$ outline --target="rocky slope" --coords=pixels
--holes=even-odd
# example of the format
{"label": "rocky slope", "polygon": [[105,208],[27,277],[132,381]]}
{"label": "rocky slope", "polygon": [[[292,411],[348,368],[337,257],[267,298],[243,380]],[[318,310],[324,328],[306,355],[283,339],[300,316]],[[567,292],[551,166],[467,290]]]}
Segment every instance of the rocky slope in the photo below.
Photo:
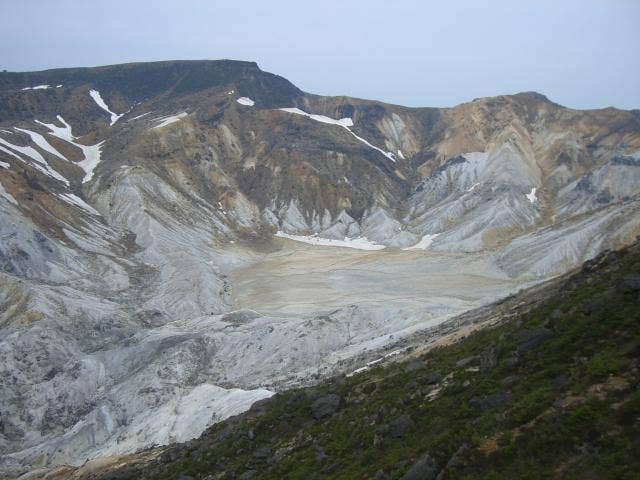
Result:
{"label": "rocky slope", "polygon": [[[635,479],[640,465],[640,389],[640,243],[625,250],[601,255],[574,274],[522,292],[502,302],[458,317],[456,334],[439,338],[436,348],[421,338],[401,361],[387,360],[387,364],[350,376],[325,381],[314,387],[288,391],[255,404],[250,411],[209,428],[201,437],[184,444],[149,450],[136,455],[91,461],[79,468],[64,467],[28,478],[104,480],[149,479],[283,479],[296,478],[437,480],[472,478],[566,478]],[[455,343],[461,328],[465,330],[464,338]],[[471,328],[486,327],[470,335]]]}
{"label": "rocky slope", "polygon": [[479,100],[448,109],[416,109],[351,98],[313,96],[248,62],[206,61],[150,63],[23,73],[0,73],[0,453],[0,470],[13,474],[38,466],[82,463],[89,457],[130,452],[142,447],[192,439],[212,423],[240,412],[277,390],[358,368],[386,353],[402,349],[411,334],[571,269],[605,249],[630,244],[639,232],[640,113],[615,110],[577,111],[564,108],[533,92]]}

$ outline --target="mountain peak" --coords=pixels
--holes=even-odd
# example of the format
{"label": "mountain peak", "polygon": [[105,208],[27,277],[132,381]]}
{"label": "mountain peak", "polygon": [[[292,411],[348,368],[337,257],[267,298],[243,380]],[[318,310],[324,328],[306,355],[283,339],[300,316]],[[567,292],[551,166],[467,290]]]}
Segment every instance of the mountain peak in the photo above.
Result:
{"label": "mountain peak", "polygon": [[558,103],[552,101],[545,95],[535,91],[526,91],[524,92],[520,92],[513,95],[513,97],[522,100],[529,102],[534,102],[543,103],[557,107],[562,108],[566,108]]}

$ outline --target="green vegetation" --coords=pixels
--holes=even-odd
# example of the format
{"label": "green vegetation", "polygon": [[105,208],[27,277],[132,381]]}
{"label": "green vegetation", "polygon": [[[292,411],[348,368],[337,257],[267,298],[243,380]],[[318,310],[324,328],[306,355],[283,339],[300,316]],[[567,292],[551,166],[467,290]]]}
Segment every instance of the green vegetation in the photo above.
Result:
{"label": "green vegetation", "polygon": [[[197,478],[313,479],[318,478],[345,479],[400,478],[426,453],[437,465],[437,473],[425,473],[421,478],[456,479],[640,479],[640,307],[639,298],[640,246],[620,252],[610,253],[590,262],[577,274],[551,287],[544,300],[521,295],[531,306],[493,328],[479,331],[451,346],[435,349],[415,359],[377,368],[349,378],[332,379],[316,387],[282,393],[244,415],[212,427],[201,438],[186,445],[169,448],[155,463],[131,466],[104,478],[143,478],[176,479],[182,475]],[[330,393],[340,396],[339,409],[318,420],[314,416],[314,402]]]}

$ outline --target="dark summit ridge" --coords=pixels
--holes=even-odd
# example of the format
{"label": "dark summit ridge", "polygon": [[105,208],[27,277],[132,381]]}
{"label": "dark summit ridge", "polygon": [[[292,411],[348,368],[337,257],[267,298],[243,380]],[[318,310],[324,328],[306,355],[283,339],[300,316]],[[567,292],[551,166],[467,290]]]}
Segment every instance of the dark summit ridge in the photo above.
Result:
{"label": "dark summit ridge", "polygon": [[[202,90],[219,87],[235,88],[244,95],[259,97],[261,106],[268,107],[291,105],[297,102],[304,93],[282,77],[262,71],[255,62],[249,62],[229,60],[204,60],[200,61],[168,61],[144,63],[135,63],[97,67],[55,69],[35,72],[0,72],[0,120],[20,117],[19,112],[7,110],[7,105],[16,103],[26,97],[40,97],[49,102],[56,100],[58,96],[64,95],[67,99],[73,90],[85,87],[100,90],[107,98],[118,97],[127,104],[149,100],[160,95],[167,100],[195,93]],[[57,89],[35,90],[21,90],[38,85],[62,86],[60,93]]]}

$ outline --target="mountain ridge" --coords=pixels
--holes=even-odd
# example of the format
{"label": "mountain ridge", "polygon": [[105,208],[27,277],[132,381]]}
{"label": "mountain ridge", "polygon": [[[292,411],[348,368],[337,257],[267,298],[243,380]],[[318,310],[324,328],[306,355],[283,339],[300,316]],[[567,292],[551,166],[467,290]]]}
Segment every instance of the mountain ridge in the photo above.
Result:
{"label": "mountain ridge", "polygon": [[[264,74],[281,78],[285,77],[262,70],[257,62],[231,59],[198,59],[186,60],[176,59],[174,60],[146,61],[139,61],[87,67],[83,66],[56,68],[49,68],[41,70],[10,71],[6,70],[0,72],[0,87],[5,88],[21,88],[30,87],[40,79],[52,79],[65,80],[83,73],[108,74],[112,70],[157,67],[188,66],[205,66],[212,67],[224,65],[245,66],[249,71],[256,70]],[[639,109],[624,109],[612,106],[592,108],[573,108],[564,106],[549,99],[545,94],[532,90],[474,98],[470,101],[443,107],[434,107],[426,105],[420,106],[409,106],[348,95],[315,95],[319,97],[338,99],[344,99],[348,101],[365,101],[415,110],[436,108],[441,109],[452,109],[464,104],[486,99],[494,99],[502,97],[531,97],[569,110],[584,111],[594,111],[610,109],[621,111],[631,112]],[[312,92],[303,92],[309,94]]]}

